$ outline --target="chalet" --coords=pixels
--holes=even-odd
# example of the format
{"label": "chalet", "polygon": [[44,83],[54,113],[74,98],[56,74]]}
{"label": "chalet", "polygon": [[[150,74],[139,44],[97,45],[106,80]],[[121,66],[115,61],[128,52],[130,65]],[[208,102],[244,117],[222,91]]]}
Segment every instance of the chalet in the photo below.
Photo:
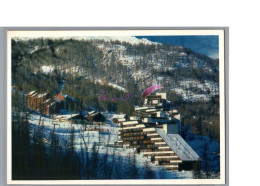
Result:
{"label": "chalet", "polygon": [[199,165],[201,159],[197,154],[185,141],[181,136],[183,116],[176,110],[171,109],[170,103],[166,98],[166,93],[153,93],[145,97],[143,107],[135,107],[135,116],[131,116],[127,122],[125,119],[120,122],[118,141],[118,145],[122,145],[128,148],[136,148],[137,152],[143,154],[143,156],[147,157],[158,166],[164,166],[168,170],[191,170],[194,166]]}
{"label": "chalet", "polygon": [[81,114],[76,114],[78,115],[75,115],[67,119],[70,121],[74,124],[91,124],[91,122],[85,117]]}
{"label": "chalet", "polygon": [[86,116],[89,121],[94,122],[105,122],[106,120],[106,119],[103,114],[99,113],[101,112],[94,111],[92,111],[88,113],[87,116]]}
{"label": "chalet", "polygon": [[69,110],[75,110],[75,107],[77,103],[76,99],[75,99],[71,97],[66,94],[62,93],[59,93],[59,94],[55,96],[53,100],[57,103],[57,111],[60,111],[60,109]]}
{"label": "chalet", "polygon": [[88,119],[81,114],[66,114],[68,115],[56,116],[56,119],[60,122],[71,122],[73,124],[90,124],[92,123],[88,121]]}

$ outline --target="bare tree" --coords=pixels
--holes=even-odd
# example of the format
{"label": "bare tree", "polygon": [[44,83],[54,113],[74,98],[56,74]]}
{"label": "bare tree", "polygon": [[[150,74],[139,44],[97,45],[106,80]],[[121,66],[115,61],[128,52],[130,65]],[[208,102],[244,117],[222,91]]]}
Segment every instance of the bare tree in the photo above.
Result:
{"label": "bare tree", "polygon": [[86,167],[85,175],[86,179],[89,179],[90,174],[89,171],[89,156],[88,152],[89,140],[89,131],[88,134],[88,142],[87,144],[85,138],[84,134],[84,130],[80,132],[81,137],[85,147],[85,151],[84,160],[86,157],[86,163],[85,167],[86,165],[85,169]]}
{"label": "bare tree", "polygon": [[205,168],[205,172],[208,179],[209,177],[210,179],[211,175],[210,169],[211,171],[208,155],[208,151],[209,143],[206,141],[204,141],[203,154],[203,159]]}

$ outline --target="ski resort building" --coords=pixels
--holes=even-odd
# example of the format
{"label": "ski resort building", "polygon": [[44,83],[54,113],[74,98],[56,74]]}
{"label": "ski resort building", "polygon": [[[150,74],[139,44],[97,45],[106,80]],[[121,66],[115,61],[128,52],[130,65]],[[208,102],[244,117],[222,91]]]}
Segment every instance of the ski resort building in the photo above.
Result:
{"label": "ski resort building", "polygon": [[38,93],[36,91],[33,91],[29,92],[26,96],[26,104],[27,108],[30,108],[34,110],[35,107],[36,109],[36,105],[35,98],[36,97]]}
{"label": "ski resort building", "polygon": [[32,110],[39,112],[41,112],[48,115],[51,114],[60,113],[61,109],[68,110],[74,110],[77,104],[77,101],[73,98],[65,94],[61,93],[52,98],[50,98],[49,93],[41,93],[41,94],[35,91],[30,91],[26,96],[26,106]]}
{"label": "ski resort building", "polygon": [[73,98],[69,96],[68,95],[63,93],[60,93],[58,94],[52,99],[57,103],[58,107],[57,105],[57,110],[60,111],[60,109],[69,110],[74,110],[74,109],[76,105],[77,104],[76,99]]}
{"label": "ski resort building", "polygon": [[26,103],[27,107],[33,110],[37,111],[44,110],[44,103],[48,98],[49,94],[47,93],[43,93],[41,94],[36,92],[36,91],[33,91],[29,92],[26,96]]}
{"label": "ski resort building", "polygon": [[97,111],[92,111],[86,114],[88,115],[86,117],[89,121],[94,122],[105,122],[106,121],[106,117],[105,119],[104,115]]}
{"label": "ski resort building", "polygon": [[166,98],[166,93],[154,93],[145,97],[143,107],[135,107],[135,116],[131,116],[127,122],[124,118],[119,120],[119,137],[118,144],[125,146],[128,148],[136,148],[137,153],[140,153],[149,158],[159,166],[164,166],[168,170],[192,170],[194,166],[198,165],[201,159],[197,154],[185,141],[181,136],[183,116],[176,110],[171,109],[170,103]]}
{"label": "ski resort building", "polygon": [[50,98],[48,99],[44,102],[42,103],[44,104],[43,109],[43,113],[48,115],[50,114],[57,113],[57,104]]}

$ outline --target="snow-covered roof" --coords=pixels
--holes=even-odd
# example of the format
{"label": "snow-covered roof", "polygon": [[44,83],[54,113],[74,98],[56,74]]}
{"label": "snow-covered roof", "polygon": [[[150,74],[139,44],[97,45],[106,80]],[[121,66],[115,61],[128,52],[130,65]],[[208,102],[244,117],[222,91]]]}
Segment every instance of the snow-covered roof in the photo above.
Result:
{"label": "snow-covered roof", "polygon": [[50,97],[49,99],[48,99],[42,103],[47,103],[52,100],[51,99]]}
{"label": "snow-covered roof", "polygon": [[39,94],[38,93],[37,98],[45,97],[43,96],[47,95],[47,93],[42,93],[44,94]]}
{"label": "snow-covered roof", "polygon": [[179,134],[166,134],[163,129],[155,128],[155,129],[157,132],[170,147],[179,157],[182,161],[199,161],[200,159],[200,158],[197,154],[185,141]]}
{"label": "snow-covered roof", "polygon": [[55,117],[58,118],[70,119],[76,116],[81,115],[79,114],[67,114],[65,115],[60,115]]}
{"label": "snow-covered roof", "polygon": [[104,115],[100,112],[96,111],[91,111],[90,113],[89,111],[87,115],[93,117],[99,114],[103,116]]}
{"label": "snow-covered roof", "polygon": [[32,91],[27,94],[30,95],[31,95],[35,93],[37,91]]}
{"label": "snow-covered roof", "polygon": [[125,115],[127,114],[113,114],[113,118],[112,116],[113,119],[119,118],[117,119],[121,119],[125,118]]}
{"label": "snow-covered roof", "polygon": [[156,107],[135,107],[136,112],[137,110],[141,110],[154,109]]}
{"label": "snow-covered roof", "polygon": [[91,115],[97,112],[98,111],[92,111],[87,113],[89,114],[90,115]]}
{"label": "snow-covered roof", "polygon": [[31,97],[35,97],[39,94],[36,92],[32,94]]}

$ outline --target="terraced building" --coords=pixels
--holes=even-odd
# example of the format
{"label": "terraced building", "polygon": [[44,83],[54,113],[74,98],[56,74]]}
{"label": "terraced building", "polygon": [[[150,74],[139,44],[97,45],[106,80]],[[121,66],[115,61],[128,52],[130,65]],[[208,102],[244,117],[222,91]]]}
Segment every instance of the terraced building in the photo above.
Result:
{"label": "terraced building", "polygon": [[197,154],[185,141],[181,136],[182,126],[182,115],[176,110],[171,109],[170,103],[166,98],[166,93],[155,93],[148,96],[144,99],[143,107],[136,107],[134,116],[130,116],[130,120],[120,119],[119,124],[119,137],[118,143],[129,148],[136,148],[137,153],[140,153],[149,158],[159,166],[165,166],[169,170],[192,170],[194,166],[198,165],[201,159]]}

